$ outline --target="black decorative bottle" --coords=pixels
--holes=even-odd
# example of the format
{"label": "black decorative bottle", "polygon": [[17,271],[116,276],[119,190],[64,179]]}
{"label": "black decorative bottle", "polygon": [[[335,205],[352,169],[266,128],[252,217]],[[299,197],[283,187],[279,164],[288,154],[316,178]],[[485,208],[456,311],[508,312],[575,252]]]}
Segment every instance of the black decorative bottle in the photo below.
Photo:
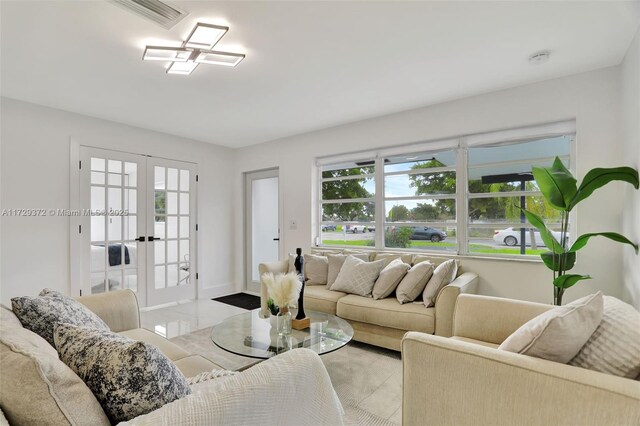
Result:
{"label": "black decorative bottle", "polygon": [[304,310],[304,291],[305,287],[304,268],[304,259],[301,248],[297,248],[296,251],[297,256],[295,260],[294,265],[298,274],[301,278],[302,284],[299,296],[298,305],[298,312],[296,318],[297,320],[301,320],[307,317]]}

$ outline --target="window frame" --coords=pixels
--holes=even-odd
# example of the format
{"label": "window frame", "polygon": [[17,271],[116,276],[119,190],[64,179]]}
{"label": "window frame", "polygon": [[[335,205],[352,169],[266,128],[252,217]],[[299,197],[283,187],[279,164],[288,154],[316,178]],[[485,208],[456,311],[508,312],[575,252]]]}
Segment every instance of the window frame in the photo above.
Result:
{"label": "window frame", "polygon": [[[398,251],[407,251],[435,255],[455,255],[459,256],[519,260],[540,260],[538,255],[502,254],[470,252],[468,238],[469,228],[495,228],[496,223],[478,224],[471,224],[468,213],[469,201],[476,198],[497,197],[542,196],[540,191],[519,191],[487,193],[469,193],[468,164],[469,151],[474,148],[530,142],[534,140],[564,136],[569,137],[569,155],[558,156],[563,160],[569,160],[569,170],[575,175],[576,165],[576,139],[575,121],[569,121],[525,128],[513,129],[418,144],[390,147],[371,152],[354,153],[317,159],[318,183],[318,195],[316,201],[318,215],[315,246],[321,248]],[[374,173],[367,175],[374,179],[375,191],[373,199],[354,199],[348,201],[357,202],[373,202],[375,210],[375,222],[357,224],[370,224],[375,226],[374,246],[326,245],[322,244],[322,226],[326,224],[336,224],[336,221],[323,221],[322,206],[329,202],[338,202],[342,200],[322,200],[322,183],[341,178],[322,178],[322,166],[340,164],[349,161],[371,161],[373,158],[375,166]],[[456,216],[454,225],[456,229],[456,250],[432,250],[426,249],[385,247],[384,232],[380,232],[393,222],[386,222],[386,202],[391,201],[422,200],[420,199],[456,199]],[[453,170],[456,174],[456,192],[452,194],[438,194],[414,196],[387,197],[385,193],[385,176],[435,173]],[[385,159],[391,156],[439,153],[445,150],[453,150],[456,157],[455,166],[441,167],[416,171],[411,170],[388,172],[384,171]],[[531,162],[552,161],[555,157],[532,157],[531,158],[480,164],[471,167],[483,167],[499,165],[514,165]],[[409,222],[399,222],[411,226],[452,227],[452,222]],[[575,210],[570,213],[569,224],[570,235],[574,235],[576,224],[576,214]],[[505,227],[522,227],[521,222],[499,224]]]}

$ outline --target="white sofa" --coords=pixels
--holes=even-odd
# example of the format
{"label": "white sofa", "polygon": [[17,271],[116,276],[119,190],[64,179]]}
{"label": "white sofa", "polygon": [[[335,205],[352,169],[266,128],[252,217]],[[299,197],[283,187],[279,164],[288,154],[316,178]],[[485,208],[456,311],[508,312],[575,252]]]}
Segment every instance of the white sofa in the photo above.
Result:
{"label": "white sofa", "polygon": [[633,380],[497,349],[504,340],[527,321],[553,307],[548,305],[478,295],[460,295],[454,313],[453,337],[449,338],[413,332],[406,335],[402,342],[403,378],[403,425],[524,425],[640,425],[640,381]]}
{"label": "white sofa", "polygon": [[[444,336],[451,336],[453,311],[457,297],[463,293],[476,293],[478,278],[477,274],[464,270],[462,265],[455,280],[441,290],[437,295],[434,307],[427,308],[421,303],[412,303],[400,304],[394,296],[379,300],[330,290],[324,285],[305,285],[304,299],[305,309],[333,314],[347,320],[354,329],[354,340],[394,350],[400,351],[402,338],[407,331],[416,331]],[[396,255],[409,264],[419,260],[428,260],[435,264],[445,261],[450,257],[427,256],[420,253],[368,251],[370,260],[376,260],[387,255]],[[261,277],[265,272],[286,273],[291,267],[289,259],[276,262],[259,264],[259,270]],[[263,315],[269,315],[267,307],[268,294],[265,285],[261,282],[261,307]],[[314,254],[339,253],[339,252],[322,252],[314,251]],[[345,250],[345,255],[354,252]]]}
{"label": "white sofa", "polygon": [[[127,423],[138,425],[235,425],[239,424],[252,425],[268,423],[281,424],[333,425],[342,423],[342,408],[333,388],[328,374],[318,355],[306,349],[295,349],[265,361],[242,372],[191,385],[193,393]],[[73,373],[57,360],[57,353],[44,339],[23,328],[18,319],[9,309],[2,307],[0,326],[0,408],[11,425],[99,425],[108,423],[99,405],[82,406],[82,392],[90,392]],[[103,319],[114,332],[155,345],[188,377],[223,368],[199,355],[193,355],[162,337],[140,327],[138,304],[134,293],[129,289],[83,297],[77,299]],[[70,374],[76,378],[71,385]],[[50,377],[56,379],[55,387]],[[51,371],[56,364],[58,371]],[[52,356],[56,359],[43,359]]]}

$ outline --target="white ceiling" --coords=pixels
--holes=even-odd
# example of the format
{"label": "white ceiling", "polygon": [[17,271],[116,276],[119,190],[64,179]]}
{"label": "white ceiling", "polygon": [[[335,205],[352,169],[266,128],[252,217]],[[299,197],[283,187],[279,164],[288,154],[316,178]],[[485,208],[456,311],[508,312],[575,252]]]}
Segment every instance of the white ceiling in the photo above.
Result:
{"label": "white ceiling", "polygon": [[[467,96],[619,64],[640,23],[640,2],[634,2],[302,2],[220,2],[190,1],[170,2],[191,13],[170,31],[106,1],[1,1],[1,91],[4,96],[230,147],[239,147]],[[144,45],[151,41],[181,42],[198,20],[231,26],[217,48],[244,52],[248,57],[235,68],[202,64],[191,76],[166,75],[163,63],[141,61]],[[543,48],[553,51],[550,62],[536,66],[528,64],[528,55]]]}

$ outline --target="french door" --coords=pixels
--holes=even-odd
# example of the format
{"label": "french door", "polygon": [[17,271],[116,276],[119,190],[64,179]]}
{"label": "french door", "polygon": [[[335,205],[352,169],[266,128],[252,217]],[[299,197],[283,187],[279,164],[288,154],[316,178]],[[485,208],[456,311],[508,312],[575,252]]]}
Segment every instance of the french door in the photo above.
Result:
{"label": "french door", "polygon": [[196,297],[195,273],[196,269],[195,215],[196,209],[196,168],[194,164],[81,146],[80,151],[80,220],[82,294],[94,294],[127,288],[136,291],[141,306],[151,306]]}

